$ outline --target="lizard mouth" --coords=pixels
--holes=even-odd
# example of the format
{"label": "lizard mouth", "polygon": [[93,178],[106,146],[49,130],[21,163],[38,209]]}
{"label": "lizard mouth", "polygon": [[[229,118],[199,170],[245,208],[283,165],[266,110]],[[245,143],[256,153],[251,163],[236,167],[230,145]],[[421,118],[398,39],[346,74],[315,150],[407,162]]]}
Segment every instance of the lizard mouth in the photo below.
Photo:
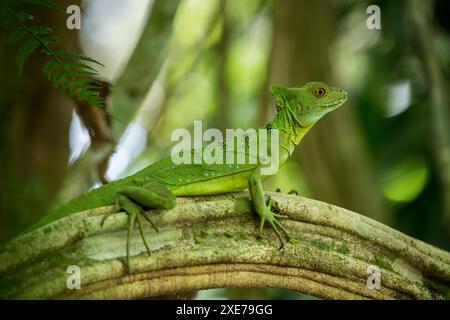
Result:
{"label": "lizard mouth", "polygon": [[341,98],[340,98],[337,100],[331,102],[325,103],[320,104],[320,107],[326,108],[333,107],[337,107],[343,104],[347,99],[347,97],[345,96]]}

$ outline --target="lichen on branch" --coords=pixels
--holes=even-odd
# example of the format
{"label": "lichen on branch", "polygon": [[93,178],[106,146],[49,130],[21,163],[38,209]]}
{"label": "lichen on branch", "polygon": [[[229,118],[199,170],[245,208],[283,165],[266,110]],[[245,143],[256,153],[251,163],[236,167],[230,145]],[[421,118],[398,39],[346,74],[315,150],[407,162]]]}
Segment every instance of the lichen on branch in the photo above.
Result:
{"label": "lichen on branch", "polygon": [[[450,254],[361,215],[323,202],[279,193],[268,193],[273,200],[276,210],[290,217],[281,222],[294,239],[280,250],[273,230],[266,228],[262,239],[255,238],[259,221],[253,211],[248,192],[233,194],[191,198],[179,198],[177,206],[170,211],[155,211],[151,213],[159,229],[158,233],[148,225],[144,230],[152,255],[147,254],[138,230],[132,235],[131,274],[126,273],[125,249],[128,218],[125,213],[114,214],[101,225],[104,215],[112,212],[114,207],[104,207],[74,214],[11,240],[0,248],[0,297],[12,299],[88,298],[131,299],[174,294],[202,289],[228,287],[273,287],[289,289],[323,298],[338,299],[448,299],[450,290]],[[80,267],[81,289],[68,289],[67,280],[70,275],[66,271],[71,264]],[[379,289],[366,285],[373,268],[379,268],[381,284]]]}

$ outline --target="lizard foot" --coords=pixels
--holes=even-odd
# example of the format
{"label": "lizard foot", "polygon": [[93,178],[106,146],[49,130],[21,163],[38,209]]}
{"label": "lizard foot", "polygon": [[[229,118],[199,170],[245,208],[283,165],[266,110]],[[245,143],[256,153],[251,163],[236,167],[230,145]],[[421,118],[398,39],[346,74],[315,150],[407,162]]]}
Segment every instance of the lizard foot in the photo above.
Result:
{"label": "lizard foot", "polygon": [[277,236],[280,241],[280,250],[285,246],[285,241],[281,233],[283,233],[288,243],[291,239],[288,233],[279,222],[276,218],[287,218],[288,216],[275,213],[271,210],[272,204],[272,200],[270,197],[267,206],[260,216],[261,220],[259,232],[258,237],[260,237],[262,233],[265,222],[268,222],[275,232]]}

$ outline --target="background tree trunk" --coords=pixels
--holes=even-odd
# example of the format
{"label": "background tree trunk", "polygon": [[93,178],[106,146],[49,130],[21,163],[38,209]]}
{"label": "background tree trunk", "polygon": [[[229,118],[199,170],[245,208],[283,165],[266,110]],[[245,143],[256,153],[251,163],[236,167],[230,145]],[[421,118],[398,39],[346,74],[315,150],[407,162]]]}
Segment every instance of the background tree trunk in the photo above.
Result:
{"label": "background tree trunk", "polygon": [[[315,198],[357,211],[388,224],[389,217],[372,173],[373,169],[355,117],[355,111],[349,101],[344,107],[321,120],[305,138],[300,149],[295,154],[304,169],[304,173],[311,193]],[[272,56],[270,60],[270,71],[269,82],[286,85],[299,86],[311,81],[323,81],[334,85],[329,51],[334,38],[337,25],[336,9],[330,0],[311,1],[287,0],[276,2],[274,17],[274,40]]]}
{"label": "background tree trunk", "polygon": [[[42,73],[42,69],[47,57],[35,52],[25,65],[23,74],[19,77],[15,62],[18,47],[7,47],[5,43],[7,35],[3,34],[0,43],[0,115],[0,156],[0,243],[39,219],[47,210],[52,199],[67,171],[69,152],[69,127],[73,110],[72,102],[66,94],[55,89]],[[77,31],[69,31],[66,27],[66,14],[64,10],[49,9],[44,7],[35,11],[35,23],[41,21],[43,25],[51,25],[60,41],[57,47],[70,52],[78,52]],[[79,4],[79,1],[64,1],[65,4]]]}

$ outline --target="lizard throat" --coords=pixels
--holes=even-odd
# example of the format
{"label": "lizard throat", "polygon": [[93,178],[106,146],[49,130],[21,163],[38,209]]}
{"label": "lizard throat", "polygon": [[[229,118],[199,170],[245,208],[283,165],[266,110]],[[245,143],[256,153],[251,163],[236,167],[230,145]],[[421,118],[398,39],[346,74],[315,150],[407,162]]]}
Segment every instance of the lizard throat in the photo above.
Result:
{"label": "lizard throat", "polygon": [[284,163],[290,155],[291,155],[295,148],[300,142],[304,136],[310,129],[313,125],[306,127],[302,127],[294,117],[289,113],[285,111],[280,111],[276,116],[271,122],[266,125],[267,129],[279,129],[280,149],[280,162]]}

